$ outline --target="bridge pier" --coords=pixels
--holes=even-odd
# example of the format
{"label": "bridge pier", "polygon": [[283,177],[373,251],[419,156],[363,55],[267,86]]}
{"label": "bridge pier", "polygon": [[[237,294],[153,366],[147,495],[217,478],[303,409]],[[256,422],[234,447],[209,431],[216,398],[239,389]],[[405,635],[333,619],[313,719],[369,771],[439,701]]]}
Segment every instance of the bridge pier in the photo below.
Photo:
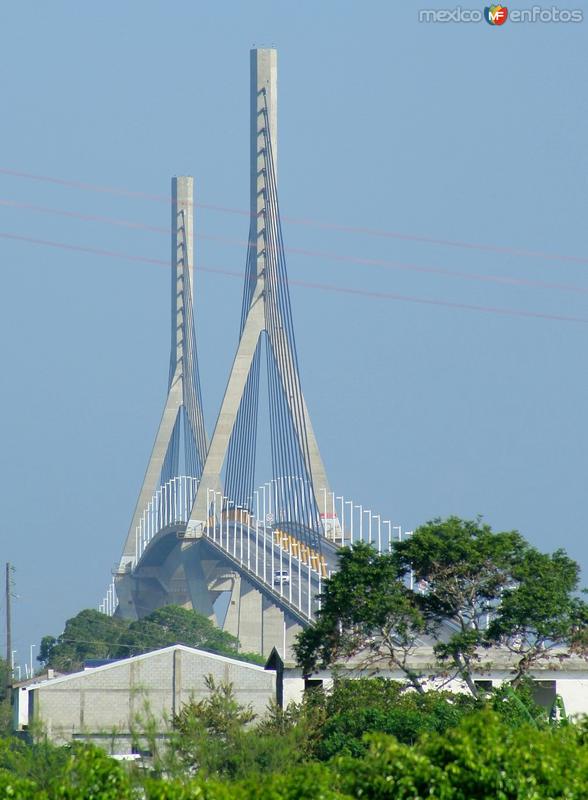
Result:
{"label": "bridge pier", "polygon": [[262,652],[265,657],[269,655],[275,646],[284,660],[284,630],[285,623],[283,611],[266,597],[264,597],[261,620],[262,640]]}
{"label": "bridge pier", "polygon": [[137,611],[134,587],[135,579],[129,574],[118,578],[116,581],[116,589],[118,600],[118,605],[116,611],[116,615],[126,620],[134,621],[138,619],[139,615]]}
{"label": "bridge pier", "polygon": [[293,646],[297,635],[302,631],[302,627],[298,621],[286,614],[286,638],[285,653],[282,659],[286,662],[294,661],[294,655]]}
{"label": "bridge pier", "polygon": [[213,604],[213,598],[209,590],[210,576],[205,573],[213,570],[206,570],[203,561],[202,539],[194,542],[178,545],[177,549],[181,548],[183,569],[193,610],[216,622]]}
{"label": "bridge pier", "polygon": [[230,601],[224,623],[223,629],[239,639],[242,651],[262,653],[262,632],[261,619],[263,598],[261,592],[235,570],[233,577],[233,584]]}

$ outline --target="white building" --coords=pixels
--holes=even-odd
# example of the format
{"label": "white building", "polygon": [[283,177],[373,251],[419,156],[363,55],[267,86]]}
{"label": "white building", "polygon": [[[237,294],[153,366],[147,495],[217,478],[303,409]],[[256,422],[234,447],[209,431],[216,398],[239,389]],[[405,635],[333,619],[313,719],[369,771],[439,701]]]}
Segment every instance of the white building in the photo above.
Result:
{"label": "white building", "polygon": [[256,715],[263,715],[271,701],[276,700],[276,671],[245,662],[180,645],[173,646],[60,677],[21,684],[14,689],[13,717],[15,731],[27,731],[36,724],[56,745],[76,740],[85,740],[100,744],[112,753],[128,753],[132,752],[133,734],[141,731],[147,721],[154,722],[159,737],[164,737],[169,729],[169,720],[191,699],[200,700],[210,695],[204,679],[210,674],[217,682],[232,683],[237,700],[242,704],[251,706]]}

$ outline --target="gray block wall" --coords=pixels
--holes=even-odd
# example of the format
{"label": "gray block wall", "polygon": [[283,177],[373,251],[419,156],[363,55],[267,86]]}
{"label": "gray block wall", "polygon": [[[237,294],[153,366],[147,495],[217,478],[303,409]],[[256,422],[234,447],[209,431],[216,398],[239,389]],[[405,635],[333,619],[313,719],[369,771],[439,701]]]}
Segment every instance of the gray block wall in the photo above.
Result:
{"label": "gray block wall", "polygon": [[276,673],[263,668],[204,652],[178,646],[46,682],[31,687],[35,721],[43,727],[50,739],[57,743],[67,742],[74,738],[83,738],[108,744],[113,732],[117,732],[116,752],[130,752],[131,731],[141,729],[141,720],[154,719],[159,734],[167,733],[170,718],[192,699],[200,700],[210,695],[204,681],[207,675],[212,675],[216,682],[231,682],[239,703],[251,706],[258,716],[263,716],[269,704],[276,696]]}

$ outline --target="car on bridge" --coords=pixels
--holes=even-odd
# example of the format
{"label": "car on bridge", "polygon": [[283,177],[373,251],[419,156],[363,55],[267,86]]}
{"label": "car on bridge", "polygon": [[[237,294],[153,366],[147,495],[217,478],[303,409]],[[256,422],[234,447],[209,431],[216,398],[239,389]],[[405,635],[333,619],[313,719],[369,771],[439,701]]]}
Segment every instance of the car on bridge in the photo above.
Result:
{"label": "car on bridge", "polygon": [[290,577],[288,571],[284,570],[278,570],[274,572],[273,581],[274,585],[276,584],[281,585],[290,583]]}

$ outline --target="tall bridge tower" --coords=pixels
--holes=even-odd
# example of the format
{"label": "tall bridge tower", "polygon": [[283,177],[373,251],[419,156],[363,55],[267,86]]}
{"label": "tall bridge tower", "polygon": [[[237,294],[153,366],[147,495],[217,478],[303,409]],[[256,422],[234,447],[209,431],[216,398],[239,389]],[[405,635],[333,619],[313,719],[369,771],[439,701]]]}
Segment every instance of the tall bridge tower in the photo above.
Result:
{"label": "tall bridge tower", "polygon": [[[250,227],[238,345],[210,445],[204,428],[194,326],[193,297],[193,178],[174,178],[172,182],[172,342],[168,396],[121,558],[105,608],[130,619],[145,615],[157,607],[173,602],[194,608],[240,639],[242,649],[268,654],[275,645],[284,654],[289,652],[295,633],[311,621],[317,609],[322,580],[336,564],[338,522],[332,495],[301,387],[280,218],[277,183],[277,55],[274,49],[253,49],[250,54],[251,128]],[[255,490],[259,396],[262,375],[267,377],[272,476],[262,488]]]}
{"label": "tall bridge tower", "polygon": [[273,49],[253,49],[250,55],[251,126],[250,133],[250,206],[251,220],[239,343],[211,442],[191,517],[191,526],[197,533],[204,528],[207,518],[207,490],[221,491],[221,470],[226,466],[225,494],[235,505],[250,507],[254,490],[260,359],[265,345],[270,401],[270,425],[274,479],[296,476],[296,486],[283,481],[277,488],[276,509],[294,507],[294,494],[300,506],[296,514],[309,530],[322,534],[318,502],[321,493],[330,491],[324,466],[305,402],[300,383],[279,211],[277,184],[277,51]]}

